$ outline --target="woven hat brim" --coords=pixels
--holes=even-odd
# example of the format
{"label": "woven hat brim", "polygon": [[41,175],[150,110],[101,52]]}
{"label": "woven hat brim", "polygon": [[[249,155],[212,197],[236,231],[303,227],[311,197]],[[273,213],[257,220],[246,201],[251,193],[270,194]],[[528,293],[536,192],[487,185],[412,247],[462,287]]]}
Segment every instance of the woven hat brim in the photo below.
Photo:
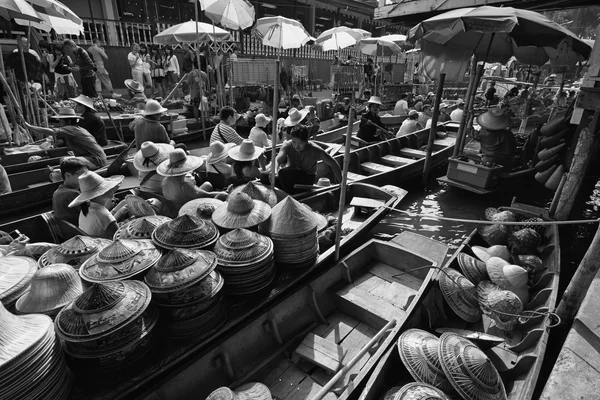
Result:
{"label": "woven hat brim", "polygon": [[131,214],[138,217],[149,216],[156,215],[156,211],[152,207],[151,205],[141,198],[134,196],[126,196],[126,202]]}
{"label": "woven hat brim", "polygon": [[143,111],[141,114],[145,116],[152,115],[160,114],[165,112],[169,109],[162,107],[161,108],[152,112],[149,112]]}
{"label": "woven hat brim", "polygon": [[235,214],[227,210],[227,204],[225,204],[214,211],[212,217],[213,222],[218,226],[226,229],[247,228],[255,226],[267,220],[271,214],[271,207],[267,204],[258,200],[253,200],[254,206],[249,213],[241,214]]}
{"label": "woven hat brim", "polygon": [[485,113],[478,116],[477,119],[478,124],[482,127],[489,130],[502,130],[510,127],[512,123],[510,117],[506,116],[500,117],[486,117],[486,113]]}
{"label": "woven hat brim", "polygon": [[[157,155],[152,158],[156,157],[155,162],[157,165],[168,159],[168,154],[175,149],[172,145],[163,143],[155,143],[155,146],[157,146],[159,151]],[[142,155],[141,150],[138,150],[134,156],[133,161],[134,166],[138,171],[143,172],[148,172],[156,170],[157,166],[150,164],[150,166],[144,166],[143,163],[145,157]]]}
{"label": "woven hat brim", "polygon": [[229,157],[236,161],[251,161],[256,159],[260,157],[260,155],[264,152],[264,148],[259,147],[255,147],[255,151],[251,154],[241,154],[240,151],[240,146],[235,146],[238,148],[233,148],[228,151],[228,153]]}
{"label": "woven hat brim", "polygon": [[124,179],[124,175],[117,175],[111,177],[105,178],[103,183],[99,186],[91,193],[82,193],[73,200],[69,205],[70,208],[75,207],[82,204],[87,201],[93,199],[106,193],[112,189],[118,186],[122,183]]}
{"label": "woven hat brim", "polygon": [[229,155],[228,153],[230,149],[234,147],[236,145],[233,143],[225,143],[224,146],[223,152],[216,154],[218,155],[213,155],[211,151],[208,155],[206,159],[207,164],[211,164],[220,162],[226,159]]}
{"label": "woven hat brim", "polygon": [[162,162],[158,167],[156,171],[159,175],[167,177],[172,176],[181,176],[193,171],[199,168],[204,163],[204,159],[199,157],[191,156],[187,156],[187,159],[185,163],[175,168],[169,168],[170,160],[168,159]]}
{"label": "woven hat brim", "polygon": [[38,300],[34,297],[33,293],[29,290],[18,299],[15,306],[17,312],[30,314],[31,313],[48,313],[53,311],[57,311],[74,300],[84,292],[81,286],[79,288],[73,287],[61,295],[61,296],[46,302],[46,307],[42,307],[38,304]]}
{"label": "woven hat brim", "polygon": [[77,120],[83,119],[83,117],[75,115],[71,116],[63,115],[55,115],[50,117],[52,119],[79,119]]}
{"label": "woven hat brim", "polygon": [[297,121],[292,121],[291,117],[289,116],[286,118],[284,122],[284,126],[289,127],[290,127],[294,126],[298,124],[307,116],[310,111],[311,110],[305,109],[301,109],[303,110],[299,110],[300,115],[300,119]]}
{"label": "woven hat brim", "polygon": [[93,101],[92,104],[89,104],[85,102],[80,100],[77,98],[70,98],[70,100],[76,103],[80,104],[93,110],[93,111],[97,111],[93,105]]}
{"label": "woven hat brim", "polygon": [[134,92],[139,93],[143,92],[143,87],[139,88],[135,88],[131,86],[131,82],[133,82],[133,79],[129,79],[124,82],[126,87],[130,90]]}
{"label": "woven hat brim", "polygon": [[201,198],[199,199],[195,199],[188,202],[183,205],[178,212],[178,216],[186,214],[191,216],[198,217],[197,212],[198,207],[205,205],[210,205],[215,207],[215,210],[224,204],[224,202],[220,200],[213,198]]}

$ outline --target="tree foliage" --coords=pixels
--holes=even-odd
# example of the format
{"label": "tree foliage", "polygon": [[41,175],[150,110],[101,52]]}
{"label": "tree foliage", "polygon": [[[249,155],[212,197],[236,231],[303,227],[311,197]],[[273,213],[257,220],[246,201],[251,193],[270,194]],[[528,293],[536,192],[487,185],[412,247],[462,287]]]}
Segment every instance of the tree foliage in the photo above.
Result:
{"label": "tree foliage", "polygon": [[564,26],[583,39],[595,39],[596,37],[597,31],[600,26],[600,6],[588,6],[590,7],[585,7],[545,12],[544,14],[552,20]]}

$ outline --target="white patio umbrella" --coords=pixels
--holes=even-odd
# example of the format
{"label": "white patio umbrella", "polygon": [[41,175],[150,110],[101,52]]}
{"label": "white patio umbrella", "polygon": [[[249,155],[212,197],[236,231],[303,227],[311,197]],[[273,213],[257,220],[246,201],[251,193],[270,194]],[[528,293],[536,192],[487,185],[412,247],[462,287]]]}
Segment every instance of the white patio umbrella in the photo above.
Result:
{"label": "white patio umbrella", "polygon": [[387,40],[383,38],[372,37],[370,38],[361,39],[357,44],[357,46],[362,53],[367,55],[376,56],[389,56],[396,55],[402,53],[402,49],[398,45],[392,41]]}
{"label": "white patio umbrella", "polygon": [[380,39],[394,42],[396,44],[399,46],[406,44],[407,38],[405,35],[397,34],[391,34],[389,35],[385,35],[380,37]]}
{"label": "white patio umbrella", "polygon": [[351,28],[355,31],[361,34],[362,36],[362,38],[368,38],[372,36],[372,33],[363,29],[357,28]]}
{"label": "white patio umbrella", "polygon": [[36,12],[31,5],[24,0],[0,0],[0,17],[8,20],[15,19],[19,19],[30,20],[36,22],[41,21]]}
{"label": "white patio umbrella", "polygon": [[191,21],[192,20],[173,26],[165,30],[154,36],[153,42],[157,44],[161,44],[165,45],[170,44],[176,44],[184,42],[189,43],[198,41],[202,42],[211,41],[226,41],[231,40],[231,34],[225,30],[206,23]]}
{"label": "white patio umbrella", "polygon": [[46,32],[53,30],[58,34],[80,35],[84,32],[82,20],[68,7],[56,0],[26,0],[32,5],[40,20],[39,22],[32,22],[26,19],[15,18],[15,22],[20,25],[33,27]]}
{"label": "white patio umbrella", "polygon": [[318,36],[315,41],[315,45],[319,46],[324,51],[329,51],[333,50],[337,51],[355,45],[359,40],[363,39],[363,34],[354,29],[341,26],[342,27],[337,27],[327,30]]}
{"label": "white patio umbrella", "polygon": [[200,0],[201,9],[205,12],[205,15],[217,24],[219,24],[226,28],[236,30],[249,28],[254,24],[255,16],[254,6],[248,0]]}

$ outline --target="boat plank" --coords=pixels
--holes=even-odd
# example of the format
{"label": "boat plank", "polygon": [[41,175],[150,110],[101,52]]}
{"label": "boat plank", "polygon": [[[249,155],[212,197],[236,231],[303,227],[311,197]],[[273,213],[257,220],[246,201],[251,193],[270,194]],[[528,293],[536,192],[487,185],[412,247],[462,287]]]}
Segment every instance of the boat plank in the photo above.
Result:
{"label": "boat plank", "polygon": [[351,181],[361,180],[366,178],[368,176],[355,173],[348,171],[347,176],[348,180]]}
{"label": "boat plank", "polygon": [[[285,400],[302,400],[311,399],[321,390],[322,386],[309,377],[307,377],[289,393]],[[336,400],[336,396],[330,392],[324,396],[323,399],[328,400]]]}
{"label": "boat plank", "polygon": [[387,155],[382,157],[381,158],[382,162],[389,165],[394,167],[398,167],[415,162],[415,160],[408,158],[397,156],[390,154]]}
{"label": "boat plank", "polygon": [[261,378],[260,381],[269,387],[273,386],[279,381],[281,376],[285,373],[285,371],[293,365],[287,357],[281,356],[281,361],[273,368],[268,371],[267,375]]}
{"label": "boat plank", "polygon": [[271,392],[272,396],[276,397],[280,399],[287,399],[287,397],[301,382],[307,378],[306,374],[296,366],[286,360],[290,365],[276,380],[269,388]]}
{"label": "boat plank", "polygon": [[373,162],[363,162],[365,163],[361,163],[361,171],[362,171],[369,175],[386,172],[391,172],[394,168],[386,165]]}
{"label": "boat plank", "polygon": [[400,150],[399,154],[404,157],[410,158],[414,158],[418,159],[425,158],[426,154],[426,153],[420,150],[405,147]]}
{"label": "boat plank", "polygon": [[339,369],[341,361],[343,358],[343,348],[333,341],[325,339],[310,332],[304,339],[300,345],[296,348],[295,353],[299,355],[300,357],[309,361],[331,372],[335,372]]}
{"label": "boat plank", "polygon": [[395,318],[399,318],[403,311],[384,300],[372,294],[352,285],[349,285],[337,291],[334,299],[337,303],[338,307],[343,311],[356,316],[360,320],[378,329],[382,327],[389,321]]}
{"label": "boat plank", "polygon": [[382,298],[397,307],[404,311],[408,309],[412,301],[419,292],[396,282],[391,282],[384,292]]}
{"label": "boat plank", "polygon": [[360,321],[345,313],[336,310],[327,317],[328,324],[322,324],[316,327],[313,331],[313,333],[338,344],[343,341],[348,334],[358,325]]}
{"label": "boat plank", "polygon": [[401,273],[404,271],[400,271],[384,263],[380,262],[377,262],[371,267],[370,272],[375,275],[386,281],[391,282],[397,282],[415,291],[419,291],[422,283],[422,279],[417,278],[413,276],[409,273]]}

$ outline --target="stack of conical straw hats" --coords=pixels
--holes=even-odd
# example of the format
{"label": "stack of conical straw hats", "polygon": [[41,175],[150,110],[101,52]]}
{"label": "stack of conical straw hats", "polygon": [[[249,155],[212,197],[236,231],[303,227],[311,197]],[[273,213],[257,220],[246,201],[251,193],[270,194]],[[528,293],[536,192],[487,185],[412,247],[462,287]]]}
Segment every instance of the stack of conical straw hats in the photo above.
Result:
{"label": "stack of conical straw hats", "polygon": [[8,256],[6,257],[0,257],[0,301],[8,310],[12,310],[16,302],[27,290],[34,275],[37,270],[37,264],[34,259],[27,257]]}
{"label": "stack of conical straw hats", "polygon": [[114,240],[123,239],[151,239],[152,233],[156,227],[164,223],[171,221],[171,218],[164,216],[159,216],[156,215],[152,216],[145,216],[131,220],[122,225],[117,231],[114,236]]}
{"label": "stack of conical straw hats", "polygon": [[15,308],[17,313],[22,314],[29,314],[38,313],[47,315],[51,317],[55,317],[61,309],[80,295],[83,291],[80,277],[75,269],[69,265],[65,264],[53,264],[44,268],[37,270],[26,293],[17,300]]}
{"label": "stack of conical straw hats", "polygon": [[313,265],[318,256],[317,225],[317,220],[313,211],[308,207],[300,203],[291,197],[286,197],[273,208],[271,218],[263,223],[259,225],[259,232],[268,236],[273,240],[275,261],[279,265],[285,268],[294,268],[298,269]]}
{"label": "stack of conical straw hats", "polygon": [[224,293],[235,295],[243,295],[257,292],[267,287],[273,280],[275,276],[273,242],[267,237],[245,229],[236,229],[219,238],[214,250],[218,260],[218,269],[225,278]]}
{"label": "stack of conical straw hats", "polygon": [[477,297],[477,290],[476,286],[458,271],[450,267],[446,267],[440,272],[439,286],[444,297],[447,303],[450,307],[459,317],[468,322],[475,322],[481,319],[481,311]]}
{"label": "stack of conical straw hats", "polygon": [[37,314],[16,316],[7,311],[0,302],[0,399],[48,399],[59,400],[68,398],[71,387],[72,378],[66,367],[58,338],[56,337],[52,321],[48,316]]}
{"label": "stack of conical straw hats", "polygon": [[129,279],[144,272],[157,262],[160,257],[161,253],[150,240],[116,240],[86,261],[79,270],[80,277],[88,282],[94,283]]}
{"label": "stack of conical straw hats", "polygon": [[216,271],[217,263],[216,255],[210,251],[202,250],[172,249],[162,256],[155,266],[151,268],[145,278],[146,282],[153,294],[153,302],[158,305],[161,311],[161,319],[165,335],[174,338],[200,337],[209,333],[220,326],[226,320],[224,315],[225,309],[221,293],[224,281],[221,275]]}
{"label": "stack of conical straw hats", "polygon": [[277,203],[277,196],[275,191],[265,186],[260,183],[254,181],[238,187],[234,189],[231,193],[231,196],[239,192],[249,195],[251,199],[261,201],[268,204],[270,207],[274,207]]}
{"label": "stack of conical straw hats", "polygon": [[70,265],[78,270],[85,261],[111,243],[110,239],[96,238],[77,235],[58,246],[52,248],[43,254],[39,260],[39,266],[42,268],[52,264],[58,264],[62,263]]}
{"label": "stack of conical straw hats", "polygon": [[195,199],[188,202],[183,205],[178,212],[178,217],[186,214],[191,216],[196,217],[203,219],[211,220],[213,212],[225,203],[221,200],[213,198],[198,198],[200,199]]}
{"label": "stack of conical straw hats", "polygon": [[152,241],[158,246],[165,249],[183,248],[192,249],[211,249],[218,238],[219,234],[217,227],[210,221],[184,214],[168,222],[162,224],[157,227],[152,234]]}
{"label": "stack of conical straw hats", "polygon": [[61,310],[55,320],[56,332],[63,341],[67,359],[73,371],[87,378],[93,378],[99,375],[113,376],[123,378],[150,349],[153,330],[158,319],[158,310],[150,305],[151,297],[150,289],[141,281],[117,281],[93,285],[74,301]]}
{"label": "stack of conical straw hats", "polygon": [[215,210],[212,215],[212,220],[215,225],[224,230],[230,230],[238,228],[254,228],[269,218],[271,214],[271,207],[266,203],[260,200],[253,199],[247,194],[242,192],[238,192],[229,196],[228,202]]}

